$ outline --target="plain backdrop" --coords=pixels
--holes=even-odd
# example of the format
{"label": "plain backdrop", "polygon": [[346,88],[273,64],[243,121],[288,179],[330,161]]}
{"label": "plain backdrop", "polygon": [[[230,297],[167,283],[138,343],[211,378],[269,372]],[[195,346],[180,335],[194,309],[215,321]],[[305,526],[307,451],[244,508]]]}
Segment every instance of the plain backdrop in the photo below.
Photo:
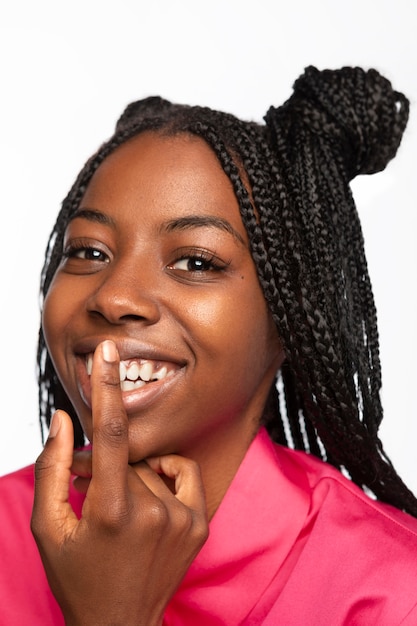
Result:
{"label": "plain backdrop", "polygon": [[413,490],[417,493],[416,328],[416,277],[417,47],[413,0],[350,0],[346,2],[298,0],[284,3],[278,0],[142,1],[73,0],[69,3],[41,0],[14,1],[0,8],[0,55],[1,275],[1,398],[0,475],[32,462],[41,450],[35,368],[36,345],[39,319],[38,286],[45,246],[61,202],[86,158],[111,134],[115,120],[128,102],[156,93],[174,101],[213,106],[259,122],[270,104],[280,104],[290,95],[293,82],[307,65],[335,68],[346,64],[378,69],[411,99],[411,118],[399,154],[384,173],[354,181],[353,187],[364,230],[368,260],[379,314],[385,415],[380,435],[396,467]]}

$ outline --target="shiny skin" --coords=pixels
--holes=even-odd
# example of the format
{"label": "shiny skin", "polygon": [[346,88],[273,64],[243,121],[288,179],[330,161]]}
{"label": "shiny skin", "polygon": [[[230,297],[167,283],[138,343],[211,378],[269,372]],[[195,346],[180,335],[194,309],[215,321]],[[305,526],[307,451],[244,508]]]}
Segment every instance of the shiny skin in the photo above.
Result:
{"label": "shiny skin", "polygon": [[87,436],[94,441],[89,382],[85,369],[85,356],[106,339],[112,339],[118,347],[122,359],[145,356],[172,363],[176,373],[168,379],[123,396],[123,401],[129,420],[129,463],[135,463],[152,456],[175,453],[196,461],[200,464],[209,504],[214,509],[231,480],[257,429],[268,392],[283,358],[283,352],[259,283],[233,189],[211,149],[203,140],[187,135],[173,137],[147,132],[122,145],[103,162],[94,175],[81,202],[80,211],[89,210],[71,221],[66,232],[62,261],[49,290],[44,306],[43,325],[48,348],[59,376],[76,410]]}

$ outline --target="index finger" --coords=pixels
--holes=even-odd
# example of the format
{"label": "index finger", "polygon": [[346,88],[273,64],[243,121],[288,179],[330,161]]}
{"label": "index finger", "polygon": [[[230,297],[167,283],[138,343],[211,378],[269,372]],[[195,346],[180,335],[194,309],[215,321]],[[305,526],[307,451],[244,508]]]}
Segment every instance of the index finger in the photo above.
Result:
{"label": "index finger", "polygon": [[128,463],[128,419],[123,405],[119,372],[119,356],[115,343],[107,339],[97,347],[94,356],[91,376],[92,398],[93,437],[92,456],[92,477],[91,484],[94,493],[97,487],[103,494],[105,489],[112,496],[126,494]]}

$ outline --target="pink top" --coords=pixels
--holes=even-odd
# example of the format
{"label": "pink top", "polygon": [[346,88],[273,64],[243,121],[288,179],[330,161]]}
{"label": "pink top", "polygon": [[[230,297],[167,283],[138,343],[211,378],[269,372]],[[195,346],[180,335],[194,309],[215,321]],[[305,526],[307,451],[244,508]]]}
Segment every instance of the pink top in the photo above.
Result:
{"label": "pink top", "polygon": [[[336,470],[311,456],[273,444],[262,429],[249,450],[210,525],[210,535],[166,610],[165,626],[233,626],[237,625],[292,626],[370,626],[417,626],[417,520],[389,506],[374,502]],[[33,497],[33,468],[26,468],[0,479],[0,516],[3,539],[0,543],[0,623],[32,626],[63,625],[63,619],[48,586],[29,528],[29,522]],[[73,491],[71,500],[76,511],[80,510],[83,498]]]}

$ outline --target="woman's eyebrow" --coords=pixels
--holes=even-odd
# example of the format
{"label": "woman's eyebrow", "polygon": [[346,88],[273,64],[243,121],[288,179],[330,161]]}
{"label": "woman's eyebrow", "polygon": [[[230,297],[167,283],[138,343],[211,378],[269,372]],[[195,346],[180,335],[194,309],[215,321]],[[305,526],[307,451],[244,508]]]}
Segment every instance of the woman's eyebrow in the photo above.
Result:
{"label": "woman's eyebrow", "polygon": [[[210,227],[219,229],[231,235],[240,243],[246,247],[246,244],[241,234],[226,220],[217,216],[207,215],[203,216],[199,215],[190,215],[168,220],[161,225],[160,231],[171,232],[177,230],[184,230],[196,228]],[[84,219],[107,226],[114,227],[115,223],[111,217],[95,209],[82,208],[78,210],[70,217],[69,222],[78,218]]]}
{"label": "woman's eyebrow", "polygon": [[181,217],[167,221],[162,225],[161,229],[168,233],[177,230],[183,230],[206,227],[217,228],[230,234],[243,245],[247,246],[241,234],[225,219],[215,216],[207,215],[203,216],[197,215],[191,215],[182,217]]}
{"label": "woman's eyebrow", "polygon": [[70,217],[69,222],[75,219],[80,218],[90,221],[108,226],[114,227],[115,223],[113,219],[109,216],[97,210],[93,209],[88,209],[79,209]]}

